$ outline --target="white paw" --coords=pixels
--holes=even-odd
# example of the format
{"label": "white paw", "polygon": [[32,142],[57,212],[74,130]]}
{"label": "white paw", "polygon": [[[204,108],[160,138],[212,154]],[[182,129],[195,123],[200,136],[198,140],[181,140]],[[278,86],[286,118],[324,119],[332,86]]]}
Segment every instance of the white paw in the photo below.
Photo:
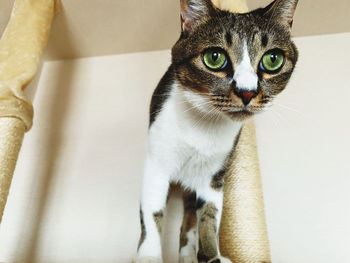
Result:
{"label": "white paw", "polygon": [[180,256],[180,261],[178,262],[183,263],[198,263],[198,261],[196,255],[192,255],[194,256]]}
{"label": "white paw", "polygon": [[207,262],[210,263],[232,263],[231,260],[230,260],[227,258],[221,256],[217,256],[219,257],[216,257],[212,259],[209,261]]}
{"label": "white paw", "polygon": [[133,261],[133,263],[162,263],[162,259],[154,257],[145,256],[143,257],[136,257]]}

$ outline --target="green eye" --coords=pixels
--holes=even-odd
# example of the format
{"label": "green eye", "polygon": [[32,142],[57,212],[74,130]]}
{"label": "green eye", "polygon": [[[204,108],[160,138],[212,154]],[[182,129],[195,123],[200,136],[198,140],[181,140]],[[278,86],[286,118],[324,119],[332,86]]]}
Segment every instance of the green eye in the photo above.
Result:
{"label": "green eye", "polygon": [[276,49],[275,50],[271,50],[264,54],[264,55],[261,60],[260,65],[261,70],[262,70],[268,73],[277,73],[279,69],[281,69],[283,66],[285,61],[285,57],[282,50]]}
{"label": "green eye", "polygon": [[219,50],[217,50],[213,49],[215,50],[210,50],[206,51],[203,55],[203,61],[206,66],[210,69],[215,70],[220,70],[224,68],[227,64],[227,59],[225,53]]}

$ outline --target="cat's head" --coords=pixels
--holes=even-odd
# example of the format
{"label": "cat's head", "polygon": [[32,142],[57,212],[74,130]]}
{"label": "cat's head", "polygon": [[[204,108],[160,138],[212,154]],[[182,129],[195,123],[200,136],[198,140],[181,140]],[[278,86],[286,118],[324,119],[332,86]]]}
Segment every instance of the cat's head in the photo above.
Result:
{"label": "cat's head", "polygon": [[180,38],[172,49],[172,59],[177,84],[191,96],[197,96],[197,100],[193,99],[193,104],[204,111],[214,108],[236,119],[244,119],[263,110],[270,105],[273,98],[283,90],[290,78],[298,58],[298,52],[291,38],[291,29],[294,13],[298,0],[276,0],[266,7],[243,14],[232,13],[215,8],[209,0],[181,0],[181,16],[182,30]]}

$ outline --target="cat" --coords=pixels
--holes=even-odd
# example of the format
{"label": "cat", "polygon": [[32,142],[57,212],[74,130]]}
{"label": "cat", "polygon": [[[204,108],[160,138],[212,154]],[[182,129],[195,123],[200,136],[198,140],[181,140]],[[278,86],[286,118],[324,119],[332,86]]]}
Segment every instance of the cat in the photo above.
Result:
{"label": "cat", "polygon": [[184,263],[199,262],[218,263],[232,262],[221,256],[218,244],[218,232],[222,212],[223,192],[226,172],[244,121],[269,107],[274,99],[286,86],[295,67],[298,57],[298,51],[291,39],[291,30],[294,13],[298,0],[276,0],[267,6],[244,14],[233,13],[217,9],[209,0],[180,0],[181,8],[181,36],[172,49],[172,63],[154,91],[151,102],[147,157],[145,163],[142,187],[140,212],[141,224],[141,235],[134,263],[148,263],[162,262],[162,253],[160,236],[170,183],[180,184],[184,189],[184,214],[180,237],[179,261]]}

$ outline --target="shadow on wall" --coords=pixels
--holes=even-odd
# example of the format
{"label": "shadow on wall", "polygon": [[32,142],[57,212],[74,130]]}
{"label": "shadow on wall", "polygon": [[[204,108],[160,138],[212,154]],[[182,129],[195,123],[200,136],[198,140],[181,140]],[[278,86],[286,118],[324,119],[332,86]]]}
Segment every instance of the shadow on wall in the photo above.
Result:
{"label": "shadow on wall", "polygon": [[[40,132],[41,137],[37,140],[39,143],[38,148],[42,150],[41,156],[45,156],[45,159],[36,159],[37,163],[33,165],[34,169],[29,172],[34,173],[28,176],[35,179],[32,183],[31,188],[32,192],[35,197],[35,204],[31,204],[30,218],[23,218],[26,222],[21,234],[19,235],[22,239],[17,241],[25,246],[17,246],[22,250],[15,254],[16,262],[38,262],[38,246],[41,236],[41,223],[46,212],[48,202],[49,194],[52,188],[52,182],[54,178],[57,158],[60,154],[62,142],[62,135],[65,125],[65,120],[70,107],[74,107],[74,102],[70,99],[72,88],[72,79],[75,73],[75,63],[69,63],[59,69],[55,81],[52,85],[53,90],[46,92],[51,95],[46,98],[48,112],[45,113],[45,120],[39,120],[44,122],[46,129]],[[73,45],[68,28],[63,27],[67,26],[65,13],[61,11],[60,16],[62,30],[66,31],[66,45],[73,47]],[[34,126],[35,124],[35,116],[34,118]]]}
{"label": "shadow on wall", "polygon": [[[64,59],[69,59],[81,56],[80,51],[81,47],[74,41],[75,36],[74,36],[77,32],[73,33],[74,30],[80,30],[78,29],[72,28],[72,24],[71,19],[68,15],[68,13],[65,9],[65,5],[61,4],[59,13],[55,16],[52,25],[50,37],[47,45],[47,49],[43,57],[45,61],[46,60],[51,59],[57,60]],[[85,38],[88,39],[88,37]]]}

